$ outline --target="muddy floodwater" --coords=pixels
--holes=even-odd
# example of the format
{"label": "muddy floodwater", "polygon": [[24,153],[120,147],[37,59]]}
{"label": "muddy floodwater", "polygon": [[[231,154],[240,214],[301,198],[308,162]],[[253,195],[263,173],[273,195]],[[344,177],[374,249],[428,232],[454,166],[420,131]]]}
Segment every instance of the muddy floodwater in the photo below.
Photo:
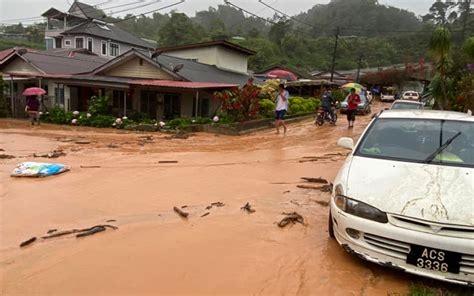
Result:
{"label": "muddy floodwater", "polygon": [[[348,151],[335,146],[338,137],[347,136],[357,139],[371,116],[365,116],[357,118],[355,130],[347,130],[345,117],[335,126],[317,127],[310,121],[290,125],[287,135],[276,135],[273,129],[238,137],[196,134],[186,139],[174,139],[162,133],[139,133],[111,130],[49,125],[31,127],[24,121],[0,119],[0,154],[16,156],[11,159],[0,159],[0,295],[386,295],[390,293],[405,294],[413,277],[365,262],[348,254],[328,237],[327,226],[329,193],[297,186],[306,184],[301,177],[322,177],[332,182]],[[10,173],[17,163],[24,161],[55,162],[70,165],[71,171],[57,176],[35,179],[10,178]],[[44,239],[40,237],[66,230],[86,228],[102,224],[117,226],[96,234],[78,238],[73,234]],[[281,213],[294,211],[304,216],[304,224],[297,223],[280,229],[276,224],[284,217]],[[53,159],[31,157],[35,153],[43,154],[59,149],[67,154]],[[39,239],[21,249],[18,244],[32,237]],[[188,214],[187,218],[180,217],[174,210],[174,206]],[[240,209],[248,202],[255,213]]]}

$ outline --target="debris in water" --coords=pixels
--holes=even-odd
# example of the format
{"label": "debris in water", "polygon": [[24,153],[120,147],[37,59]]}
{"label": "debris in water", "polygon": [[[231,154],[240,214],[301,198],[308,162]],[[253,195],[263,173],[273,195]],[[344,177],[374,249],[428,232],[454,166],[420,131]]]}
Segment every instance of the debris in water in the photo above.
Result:
{"label": "debris in water", "polygon": [[217,202],[211,203],[211,206],[221,207],[225,206],[225,204],[219,201],[220,202]]}
{"label": "debris in water", "polygon": [[107,223],[116,222],[116,220],[115,219],[111,219],[106,221]]}
{"label": "debris in water", "polygon": [[289,190],[285,191],[282,193],[285,194],[292,192]]}
{"label": "debris in water", "polygon": [[187,213],[183,211],[177,207],[176,206],[173,208],[175,212],[179,215],[184,218],[187,218],[189,214],[190,213]]}
{"label": "debris in water", "polygon": [[278,224],[278,226],[282,228],[286,226],[291,223],[294,224],[299,223],[303,225],[305,225],[304,223],[304,219],[301,215],[296,212],[288,213],[283,212],[282,214],[287,216],[281,220]]}
{"label": "debris in water", "polygon": [[[88,228],[82,229],[77,229],[67,230],[55,232],[47,236],[43,236],[42,239],[49,239],[66,235],[78,233],[87,233],[92,231],[93,230],[96,232],[100,232],[96,230],[98,229],[96,228],[105,228],[110,228],[114,230],[118,229],[118,227],[110,225],[105,224],[103,225],[96,225]],[[85,236],[86,235],[81,235],[81,236]],[[94,234],[93,233],[89,233],[92,234]],[[79,237],[81,237],[80,236],[76,236]],[[90,234],[85,234],[88,235]]]}
{"label": "debris in water", "polygon": [[86,231],[84,231],[76,235],[77,238],[86,236],[95,234],[96,233],[101,232],[106,230],[106,228],[104,226],[100,225],[99,226],[95,226],[90,229]]}
{"label": "debris in water", "polygon": [[310,185],[300,184],[296,186],[299,188],[306,189],[319,190],[323,192],[331,192],[333,187],[333,185],[331,182],[330,184],[322,185],[314,186],[316,185]]}
{"label": "debris in water", "polygon": [[68,166],[60,164],[51,163],[29,162],[24,162],[18,164],[11,174],[11,177],[45,177],[58,174],[69,171],[70,169]]}
{"label": "debris in water", "polygon": [[25,241],[20,244],[20,247],[24,247],[28,245],[29,245],[37,240],[37,238],[35,237],[33,237]]}
{"label": "debris in water", "polygon": [[49,234],[57,231],[57,229],[51,229],[47,231],[47,234]]}
{"label": "debris in water", "polygon": [[118,148],[121,146],[114,144],[109,144],[105,147],[113,149]]}
{"label": "debris in water", "polygon": [[328,184],[329,182],[325,179],[321,177],[315,178],[305,177],[300,178],[306,181],[311,183],[315,183]]}
{"label": "debris in water", "polygon": [[180,207],[183,209],[189,207],[186,205],[184,205]]}
{"label": "debris in water", "polygon": [[205,213],[199,217],[204,217],[209,215],[210,213],[211,212],[207,212]]}
{"label": "debris in water", "polygon": [[174,160],[171,160],[167,161],[158,161],[158,163],[165,164],[173,163],[177,163],[179,162]]}
{"label": "debris in water", "polygon": [[329,206],[329,202],[325,201],[315,200],[315,202],[324,207],[328,207]]}
{"label": "debris in water", "polygon": [[208,206],[204,209],[208,210],[212,209],[213,206],[211,205]]}
{"label": "debris in water", "polygon": [[75,141],[75,144],[89,144],[92,142],[84,140],[78,140],[80,141]]}
{"label": "debris in water", "polygon": [[101,168],[101,166],[93,165],[89,166],[85,165],[87,166],[81,165],[80,168]]}
{"label": "debris in water", "polygon": [[250,213],[248,214],[256,212],[256,210],[252,209],[250,204],[248,201],[242,208],[241,206],[241,210],[247,211],[247,213]]}
{"label": "debris in water", "polygon": [[33,156],[34,157],[51,158],[57,158],[61,156],[65,156],[67,154],[60,150],[53,150],[52,152],[46,153],[41,153],[43,154],[38,153],[34,153]]}
{"label": "debris in water", "polygon": [[0,159],[14,159],[15,157],[16,156],[5,154],[0,154]]}
{"label": "debris in water", "polygon": [[302,206],[297,202],[298,201],[292,200],[289,202],[298,206]]}

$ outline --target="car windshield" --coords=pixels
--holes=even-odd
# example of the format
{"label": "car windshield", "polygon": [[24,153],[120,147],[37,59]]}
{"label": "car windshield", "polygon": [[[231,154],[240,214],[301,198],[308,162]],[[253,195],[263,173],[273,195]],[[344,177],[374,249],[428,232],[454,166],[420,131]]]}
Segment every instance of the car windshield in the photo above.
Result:
{"label": "car windshield", "polygon": [[393,109],[422,109],[422,105],[421,104],[411,103],[396,103],[390,108]]}
{"label": "car windshield", "polygon": [[[474,122],[441,120],[411,119],[399,119],[379,118],[371,127],[362,140],[356,151],[356,155],[367,157],[423,163],[428,163],[469,167],[474,167]],[[442,150],[433,157],[431,156],[438,150]],[[453,139],[450,144],[449,139]]]}

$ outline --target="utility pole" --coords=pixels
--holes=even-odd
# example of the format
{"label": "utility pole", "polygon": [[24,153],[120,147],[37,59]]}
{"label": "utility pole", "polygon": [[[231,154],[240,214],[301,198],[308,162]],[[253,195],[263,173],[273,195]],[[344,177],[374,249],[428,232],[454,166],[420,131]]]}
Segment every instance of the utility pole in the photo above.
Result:
{"label": "utility pole", "polygon": [[333,82],[333,80],[335,69],[336,59],[338,43],[339,35],[340,31],[339,27],[337,27],[335,39],[335,46],[334,48],[332,60],[331,73],[330,81]]}
{"label": "utility pole", "polygon": [[356,82],[359,83],[360,81],[360,72],[362,64],[362,58],[363,60],[362,53],[359,57],[358,62],[358,67],[357,71]]}
{"label": "utility pole", "polygon": [[463,26],[461,38],[461,43],[464,42],[465,30],[466,30],[467,22],[468,18],[469,18],[471,2],[473,0],[464,0],[464,4],[466,7],[465,15],[463,21]]}

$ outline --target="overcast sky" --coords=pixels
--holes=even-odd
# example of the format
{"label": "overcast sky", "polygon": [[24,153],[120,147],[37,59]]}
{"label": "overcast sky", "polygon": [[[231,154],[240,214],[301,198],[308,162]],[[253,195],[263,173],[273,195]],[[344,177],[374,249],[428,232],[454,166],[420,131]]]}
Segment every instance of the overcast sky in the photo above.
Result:
{"label": "overcast sky", "polygon": [[[34,17],[38,17],[44,12],[51,7],[64,11],[68,9],[73,0],[0,0],[0,23],[9,22],[12,20]],[[109,10],[108,7],[140,1],[140,0],[109,0],[108,2],[99,6],[107,13],[111,11],[130,8],[130,10],[118,15],[122,15],[127,12],[135,14],[144,13],[149,11],[172,3],[179,2],[179,0],[142,0],[143,4],[138,3],[134,5]],[[262,0],[280,10],[292,15],[305,11],[309,9],[316,4],[326,4],[331,0]],[[429,7],[436,1],[432,0],[379,0],[379,3],[394,6],[412,11],[418,15],[427,14]],[[190,15],[194,15],[195,11],[206,10],[210,6],[216,6],[225,2],[222,0],[185,0],[185,2],[172,8],[160,12],[165,13],[174,9],[180,12],[184,12]],[[272,16],[274,12],[270,9],[265,7],[256,0],[229,0],[234,4],[265,17]],[[107,2],[107,0],[82,0],[82,2],[92,5],[95,5]],[[139,9],[131,10],[134,6],[142,5],[148,3],[152,4]],[[23,20],[24,23],[30,23],[35,20]]]}

